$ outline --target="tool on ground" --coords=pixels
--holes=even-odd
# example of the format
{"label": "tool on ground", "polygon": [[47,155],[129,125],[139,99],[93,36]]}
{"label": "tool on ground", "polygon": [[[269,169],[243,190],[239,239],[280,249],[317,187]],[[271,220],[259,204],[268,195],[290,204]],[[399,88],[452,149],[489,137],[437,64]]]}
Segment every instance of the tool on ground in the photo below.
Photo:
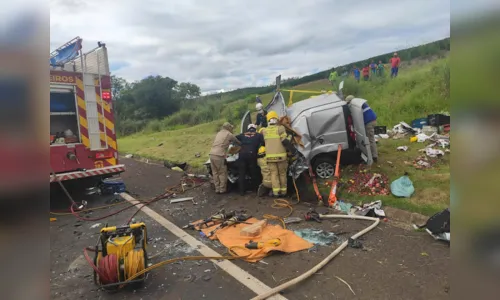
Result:
{"label": "tool on ground", "polygon": [[245,248],[250,249],[261,249],[265,247],[276,247],[280,245],[281,245],[281,240],[278,238],[274,238],[276,239],[272,239],[262,242],[255,242],[251,240],[250,239],[249,243],[245,244]]}
{"label": "tool on ground", "polygon": [[304,218],[307,221],[311,221],[311,220],[315,221],[319,223],[321,223],[321,221],[320,214],[313,210],[307,212]]}
{"label": "tool on ground", "polygon": [[336,196],[337,190],[337,186],[339,179],[340,160],[342,148],[342,147],[339,143],[338,147],[337,158],[336,164],[334,177],[332,183],[331,190],[328,199],[328,206],[332,208],[334,204],[337,200],[337,194]]}
{"label": "tool on ground", "polygon": [[[119,227],[114,226],[110,227],[106,226],[100,230],[100,235],[95,248],[95,256],[93,260],[88,256],[87,249],[84,250],[85,257],[94,270],[94,281],[96,285],[106,289],[117,289],[120,285],[133,283],[139,285],[143,284],[147,277],[147,272],[137,277],[136,274],[146,269],[148,261],[146,249],[147,241],[147,232],[145,223],[134,223],[132,224]],[[138,279],[128,281],[133,277]]]}
{"label": "tool on ground", "polygon": [[174,199],[170,200],[171,205],[173,203],[175,203],[189,201],[191,201],[194,205],[198,204],[194,201],[194,198],[192,197],[187,197],[185,198]]}
{"label": "tool on ground", "polygon": [[236,215],[226,220],[220,224],[214,229],[207,234],[208,238],[212,236],[219,230],[226,227],[231,226],[238,223],[245,223],[251,216],[243,214],[236,214]]}
{"label": "tool on ground", "polygon": [[316,176],[313,171],[311,165],[309,165],[309,175],[312,181],[314,190],[316,194],[318,200],[318,204],[321,205],[326,205],[322,196],[319,190],[317,183]]}
{"label": "tool on ground", "polygon": [[190,229],[197,230],[219,224],[235,216],[236,212],[235,211],[231,211],[227,213],[226,213],[224,209],[221,209],[220,211],[205,219],[201,222],[197,223],[190,223],[182,227],[184,229]]}

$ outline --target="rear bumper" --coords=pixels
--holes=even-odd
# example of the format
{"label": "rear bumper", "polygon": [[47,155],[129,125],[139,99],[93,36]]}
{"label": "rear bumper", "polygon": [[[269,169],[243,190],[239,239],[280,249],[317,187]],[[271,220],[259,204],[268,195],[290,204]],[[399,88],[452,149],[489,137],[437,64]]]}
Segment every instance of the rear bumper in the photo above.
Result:
{"label": "rear bumper", "polygon": [[53,175],[50,175],[50,182],[62,181],[76,179],[91,177],[96,176],[108,175],[120,173],[125,171],[125,165],[122,164],[118,165],[83,171],[71,172],[65,173],[55,174],[55,178]]}

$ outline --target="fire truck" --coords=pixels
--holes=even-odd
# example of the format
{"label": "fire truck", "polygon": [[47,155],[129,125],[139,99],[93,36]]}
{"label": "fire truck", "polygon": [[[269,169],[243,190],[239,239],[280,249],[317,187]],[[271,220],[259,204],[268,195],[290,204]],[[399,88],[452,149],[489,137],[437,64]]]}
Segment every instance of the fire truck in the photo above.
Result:
{"label": "fire truck", "polygon": [[95,48],[85,53],[82,52],[82,39],[77,37],[50,53],[50,63],[51,67],[50,74],[50,163],[51,167],[50,182],[62,181],[86,178],[102,179],[125,171],[125,166],[119,163],[115,127],[111,87],[111,79],[106,44],[99,42]]}

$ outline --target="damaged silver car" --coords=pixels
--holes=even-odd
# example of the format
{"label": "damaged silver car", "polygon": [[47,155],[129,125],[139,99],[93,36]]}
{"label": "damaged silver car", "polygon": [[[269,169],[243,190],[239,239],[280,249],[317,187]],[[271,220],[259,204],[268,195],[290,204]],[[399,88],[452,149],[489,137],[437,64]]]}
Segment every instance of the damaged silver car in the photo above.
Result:
{"label": "damaged silver car", "polygon": [[[299,158],[292,163],[289,168],[289,175],[298,178],[300,174],[311,166],[317,177],[324,179],[334,176],[338,145],[342,147],[341,165],[365,163],[371,165],[373,161],[369,145],[369,141],[365,131],[362,107],[366,100],[358,98],[353,99],[348,105],[342,94],[343,81],[339,86],[339,93],[326,93],[297,102],[287,107],[282,94],[279,90],[275,93],[273,100],[265,107],[266,111],[275,111],[280,117],[289,116],[292,128],[301,135],[304,147],[296,146],[300,154]],[[237,154],[227,158],[228,166],[229,181],[235,183],[239,175],[234,162],[237,160]],[[241,123],[242,132],[252,122],[251,112],[247,111],[243,117]],[[209,159],[205,164],[211,174]]]}

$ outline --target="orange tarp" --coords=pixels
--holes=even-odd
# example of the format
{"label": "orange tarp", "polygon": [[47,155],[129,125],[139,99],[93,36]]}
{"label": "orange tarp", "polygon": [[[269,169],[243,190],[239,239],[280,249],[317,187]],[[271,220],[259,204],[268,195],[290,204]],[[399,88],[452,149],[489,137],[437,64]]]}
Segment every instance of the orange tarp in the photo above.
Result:
{"label": "orange tarp", "polygon": [[[213,240],[218,239],[223,245],[236,255],[241,256],[247,256],[243,259],[250,262],[256,262],[262,259],[268,255],[273,251],[277,251],[289,253],[305,250],[311,248],[313,245],[300,237],[290,230],[284,229],[280,226],[276,225],[266,225],[259,236],[253,237],[249,237],[240,235],[240,230],[260,220],[251,218],[245,222],[246,224],[241,223],[220,229],[209,239]],[[246,249],[244,245],[251,241],[258,242],[263,242],[277,238],[281,240],[281,244],[278,246],[268,246],[261,249]],[[202,230],[203,233],[208,236],[208,233],[217,227],[217,225]]]}

